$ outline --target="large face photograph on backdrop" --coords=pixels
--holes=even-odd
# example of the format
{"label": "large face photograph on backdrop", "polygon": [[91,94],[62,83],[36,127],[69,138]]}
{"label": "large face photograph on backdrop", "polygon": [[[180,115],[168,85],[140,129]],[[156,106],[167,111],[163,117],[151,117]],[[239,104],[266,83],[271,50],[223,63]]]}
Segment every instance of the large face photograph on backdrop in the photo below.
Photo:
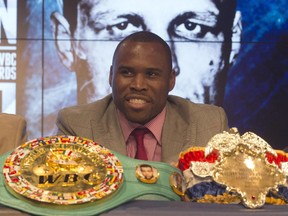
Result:
{"label": "large face photograph on backdrop", "polygon": [[29,138],[53,135],[57,132],[55,122],[59,109],[69,106],[88,103],[100,99],[111,92],[108,80],[110,67],[114,50],[118,43],[129,34],[139,31],[152,31],[164,39],[169,45],[172,51],[173,67],[177,75],[175,88],[169,93],[181,96],[196,103],[207,103],[222,106],[227,113],[230,127],[237,127],[241,133],[248,131],[255,132],[275,148],[283,148],[288,145],[285,135],[285,125],[288,120],[288,71],[287,55],[288,41],[288,16],[284,10],[288,5],[285,0],[275,1],[221,0],[144,0],[57,0],[27,1],[0,0],[0,23],[1,27],[0,54],[0,102],[2,112],[19,113],[27,118]]}

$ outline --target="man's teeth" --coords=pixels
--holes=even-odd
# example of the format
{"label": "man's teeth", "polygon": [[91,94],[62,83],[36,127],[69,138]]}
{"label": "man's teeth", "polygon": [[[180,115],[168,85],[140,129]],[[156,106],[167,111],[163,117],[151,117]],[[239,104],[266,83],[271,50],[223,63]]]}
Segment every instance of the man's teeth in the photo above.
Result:
{"label": "man's teeth", "polygon": [[142,104],[146,103],[146,101],[141,99],[130,99],[130,101],[131,103]]}

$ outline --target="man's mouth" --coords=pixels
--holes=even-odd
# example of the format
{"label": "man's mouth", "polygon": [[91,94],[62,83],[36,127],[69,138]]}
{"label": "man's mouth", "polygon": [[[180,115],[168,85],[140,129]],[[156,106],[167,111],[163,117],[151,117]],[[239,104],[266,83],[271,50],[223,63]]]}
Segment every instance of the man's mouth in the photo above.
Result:
{"label": "man's mouth", "polygon": [[130,100],[129,98],[129,102],[133,104],[143,104],[147,103],[147,101],[142,99],[135,98],[131,98]]}
{"label": "man's mouth", "polygon": [[128,106],[133,109],[136,110],[141,110],[146,109],[148,104],[149,104],[149,101],[147,97],[147,99],[143,96],[144,97],[138,96],[140,97],[134,96],[130,96],[132,97],[127,98],[127,101],[129,105]]}

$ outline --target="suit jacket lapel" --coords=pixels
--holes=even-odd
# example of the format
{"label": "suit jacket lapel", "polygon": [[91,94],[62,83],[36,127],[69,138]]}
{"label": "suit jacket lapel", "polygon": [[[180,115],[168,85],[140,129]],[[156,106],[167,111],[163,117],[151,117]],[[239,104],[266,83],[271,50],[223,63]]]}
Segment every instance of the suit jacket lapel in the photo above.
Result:
{"label": "suit jacket lapel", "polygon": [[167,112],[166,117],[163,128],[162,135],[162,160],[165,162],[170,162],[172,161],[177,162],[179,157],[179,152],[185,150],[183,147],[189,145],[194,145],[196,137],[196,126],[193,122],[189,122],[189,123],[185,121],[185,117],[180,114],[182,114],[181,110],[178,110],[170,104],[168,102],[167,107]]}
{"label": "suit jacket lapel", "polygon": [[99,140],[98,142],[110,150],[116,151],[122,155],[126,155],[126,146],[122,133],[117,115],[116,109],[114,104],[115,103],[111,102],[108,106],[106,111],[101,119],[96,121],[97,120],[91,120],[92,135],[94,139],[95,140]]}

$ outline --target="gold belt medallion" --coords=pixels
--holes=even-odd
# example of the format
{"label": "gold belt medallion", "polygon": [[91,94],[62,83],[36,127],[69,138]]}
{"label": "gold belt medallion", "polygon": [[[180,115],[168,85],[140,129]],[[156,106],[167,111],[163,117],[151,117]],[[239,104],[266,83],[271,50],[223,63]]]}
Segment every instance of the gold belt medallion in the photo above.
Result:
{"label": "gold belt medallion", "polygon": [[122,165],[116,156],[107,149],[100,145],[90,140],[72,136],[53,136],[30,141],[17,148],[5,161],[3,171],[7,187],[11,192],[37,201],[64,205],[85,203],[105,198],[117,191],[123,181],[123,169]]}

